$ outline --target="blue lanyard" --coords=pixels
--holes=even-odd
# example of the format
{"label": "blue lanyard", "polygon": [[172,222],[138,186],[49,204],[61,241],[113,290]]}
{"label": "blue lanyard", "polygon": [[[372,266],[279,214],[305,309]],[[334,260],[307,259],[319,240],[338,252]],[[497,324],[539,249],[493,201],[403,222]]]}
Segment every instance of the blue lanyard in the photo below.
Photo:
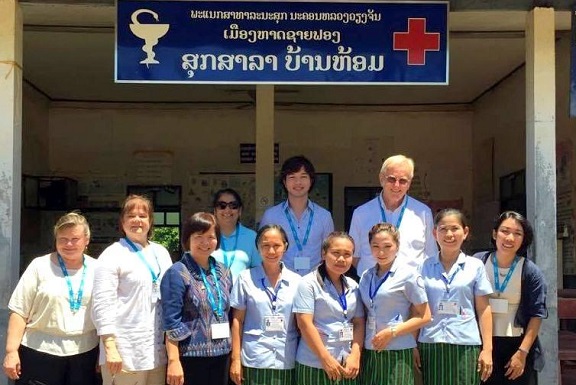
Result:
{"label": "blue lanyard", "polygon": [[446,294],[449,294],[450,288],[450,286],[455,277],[460,270],[460,267],[458,266],[457,265],[456,270],[452,275],[447,278],[445,277],[444,273],[441,273],[441,278],[443,281],[445,285],[446,290]]}
{"label": "blue lanyard", "polygon": [[346,294],[347,294],[347,289],[343,281],[342,283],[343,287],[342,288],[342,294],[338,294],[338,292],[336,286],[331,282],[332,285],[337,293],[338,301],[342,309],[344,318],[347,319],[348,310]]}
{"label": "blue lanyard", "polygon": [[207,280],[206,275],[203,268],[200,265],[199,268],[204,285],[205,285],[208,299],[213,312],[219,320],[222,319],[224,312],[223,296],[220,288],[216,272],[214,265],[211,259],[209,262],[211,273],[214,278],[214,286],[218,296],[218,303],[217,305]]}
{"label": "blue lanyard", "polygon": [[495,253],[492,257],[493,262],[494,284],[495,291],[497,291],[499,295],[504,292],[512,276],[514,270],[519,260],[519,256],[515,256],[514,260],[508,271],[508,272],[501,286],[499,280],[498,267]]}
{"label": "blue lanyard", "polygon": [[[229,269],[230,269],[235,260],[238,243],[239,233],[240,229],[239,228],[239,224],[236,224],[236,229],[234,245],[233,249],[229,250],[227,250],[226,244],[224,238],[224,236],[221,236],[221,247],[223,252],[224,264],[228,270]],[[228,259],[227,252],[229,252],[230,251],[234,252],[228,264]]]}
{"label": "blue lanyard", "polygon": [[307,244],[313,220],[314,214],[314,210],[310,207],[310,214],[308,222],[304,239],[302,243],[301,243],[299,238],[293,221],[290,215],[289,210],[289,205],[288,202],[284,212],[286,217],[289,223],[291,230],[293,236],[297,247],[300,252],[303,252],[303,247]]}
{"label": "blue lanyard", "polygon": [[273,312],[274,311],[276,311],[277,304],[278,292],[280,291],[281,285],[282,284],[278,284],[278,288],[275,292],[268,289],[268,288],[265,284],[265,278],[261,278],[261,282],[262,286],[269,298],[271,302]]}
{"label": "blue lanyard", "polygon": [[[397,222],[395,225],[396,229],[399,229],[406,208],[408,203],[409,197],[407,196],[404,204],[401,209]],[[382,222],[387,223],[389,223],[386,218],[386,216],[384,208],[383,209],[384,204],[382,200],[381,194],[378,195],[379,203],[379,207],[380,209]]]}
{"label": "blue lanyard", "polygon": [[157,264],[159,271],[157,275],[153,270],[153,269],[147,261],[142,253],[133,242],[126,237],[127,238],[124,238],[134,252],[136,252],[139,257],[149,270],[152,278],[152,282],[155,286],[157,283],[158,279],[161,272],[161,268],[159,264],[158,260],[155,254],[154,254]]}
{"label": "blue lanyard", "polygon": [[377,284],[375,289],[373,289],[373,285],[374,279],[375,278],[377,277],[376,273],[374,274],[373,279],[370,280],[369,295],[369,297],[371,301],[371,307],[374,307],[374,299],[376,295],[376,294],[380,288],[388,278],[391,273],[390,269],[383,278]]}
{"label": "blue lanyard", "polygon": [[71,280],[64,262],[62,258],[58,252],[57,254],[57,258],[62,272],[64,276],[67,283],[69,294],[69,303],[71,311],[75,312],[79,310],[81,305],[86,272],[86,265],[85,258],[83,255],[83,270],[80,285],[75,299]]}

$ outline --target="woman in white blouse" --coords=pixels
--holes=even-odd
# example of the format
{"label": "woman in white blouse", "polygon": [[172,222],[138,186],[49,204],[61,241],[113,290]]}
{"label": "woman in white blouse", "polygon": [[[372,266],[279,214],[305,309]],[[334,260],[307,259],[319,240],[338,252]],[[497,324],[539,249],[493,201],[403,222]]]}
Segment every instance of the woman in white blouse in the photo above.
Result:
{"label": "woman in white blouse", "polygon": [[94,259],[84,254],[90,238],[90,231],[88,223],[82,215],[73,212],[60,217],[54,228],[56,251],[34,259],[25,271],[12,295],[8,306],[11,312],[7,332],[6,354],[3,365],[4,373],[18,384],[71,384],[80,383],[88,385],[96,384],[96,365],[98,338],[89,310],[94,274]]}
{"label": "woman in white blouse", "polygon": [[153,228],[153,209],[151,201],[144,196],[130,195],[123,203],[120,215],[120,226],[124,237],[104,250],[97,262],[93,295],[93,318],[101,339],[100,360],[104,385],[164,385],[166,380],[166,357],[161,326],[160,282],[165,272],[172,264],[169,252],[161,245],[150,241]]}

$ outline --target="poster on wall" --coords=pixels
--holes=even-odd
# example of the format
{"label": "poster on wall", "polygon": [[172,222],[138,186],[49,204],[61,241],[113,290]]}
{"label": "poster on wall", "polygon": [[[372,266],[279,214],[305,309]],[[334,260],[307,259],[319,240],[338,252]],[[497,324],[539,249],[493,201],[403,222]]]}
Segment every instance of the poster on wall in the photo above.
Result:
{"label": "poster on wall", "polygon": [[391,84],[398,85],[425,84],[448,85],[448,1],[365,2],[237,1],[153,1],[117,0],[115,80],[121,83],[290,84]]}

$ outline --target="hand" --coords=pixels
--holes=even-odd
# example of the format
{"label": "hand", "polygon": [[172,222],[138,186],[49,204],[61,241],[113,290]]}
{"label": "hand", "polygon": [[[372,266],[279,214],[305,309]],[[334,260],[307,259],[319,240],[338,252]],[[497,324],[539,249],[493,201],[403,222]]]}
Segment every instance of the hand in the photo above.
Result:
{"label": "hand", "polygon": [[492,352],[487,350],[483,349],[480,353],[478,360],[478,365],[477,370],[480,374],[481,380],[485,381],[489,378],[492,373],[493,367],[492,356]]}
{"label": "hand", "polygon": [[526,362],[526,354],[520,351],[516,351],[512,356],[508,362],[505,366],[506,371],[505,374],[506,377],[511,380],[515,380],[523,374]]}
{"label": "hand", "polygon": [[7,377],[13,380],[16,380],[20,378],[21,370],[21,365],[19,356],[18,351],[12,351],[14,352],[7,353],[4,360],[3,365],[3,370]]}
{"label": "hand", "polygon": [[419,373],[421,373],[421,359],[418,348],[413,348],[413,355],[414,369]]}
{"label": "hand", "polygon": [[341,366],[335,358],[330,355],[328,357],[322,360],[322,364],[323,368],[330,380],[335,381],[341,379],[344,372],[345,368]]}
{"label": "hand", "polygon": [[182,366],[180,360],[176,359],[177,360],[169,360],[167,368],[167,381],[166,381],[168,385],[184,385],[184,375]]}
{"label": "hand", "polygon": [[373,337],[372,342],[374,350],[379,351],[384,350],[393,338],[391,329],[389,328],[385,328],[379,332]]}
{"label": "hand", "polygon": [[113,376],[122,371],[122,359],[115,345],[109,343],[105,345],[106,366],[108,370],[111,374]]}
{"label": "hand", "polygon": [[233,359],[231,360],[230,369],[230,379],[234,384],[238,385],[241,385],[242,379],[243,381],[242,369],[241,360],[237,358],[238,359]]}
{"label": "hand", "polygon": [[358,376],[359,372],[360,364],[360,358],[358,354],[351,354],[346,358],[345,362],[344,367],[343,377],[347,379],[354,379]]}

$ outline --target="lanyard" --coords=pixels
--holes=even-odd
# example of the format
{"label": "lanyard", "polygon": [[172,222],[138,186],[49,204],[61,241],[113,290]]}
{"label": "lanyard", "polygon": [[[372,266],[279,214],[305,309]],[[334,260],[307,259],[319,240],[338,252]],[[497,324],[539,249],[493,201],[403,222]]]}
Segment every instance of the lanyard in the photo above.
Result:
{"label": "lanyard", "polygon": [[211,273],[214,278],[214,286],[218,296],[218,303],[217,305],[212,291],[208,283],[206,275],[203,268],[199,266],[200,273],[204,284],[206,288],[207,296],[211,306],[212,310],[218,319],[222,319],[224,311],[223,296],[219,284],[216,272],[214,265],[211,259],[209,262]]}
{"label": "lanyard", "polygon": [[152,278],[152,282],[155,286],[157,283],[158,279],[161,272],[161,268],[159,264],[158,260],[155,254],[154,255],[155,258],[158,266],[158,274],[155,273],[153,269],[147,261],[142,253],[133,242],[126,237],[127,238],[124,238],[134,252],[136,252],[139,257],[142,261],[147,267],[148,268]]}
{"label": "lanyard", "polygon": [[[409,197],[407,196],[404,204],[401,209],[397,222],[395,225],[396,229],[399,229],[406,208],[408,203]],[[382,222],[387,223],[389,223],[386,218],[386,216],[384,208],[383,209],[384,204],[382,200],[381,194],[378,195],[379,203],[379,207],[380,209]]]}
{"label": "lanyard", "polygon": [[[234,245],[233,249],[227,250],[226,244],[224,238],[224,236],[221,236],[221,247],[223,252],[224,264],[227,269],[230,269],[235,260],[238,243],[239,233],[240,229],[239,228],[239,224],[236,225]],[[227,252],[230,252],[228,251],[232,251],[232,256],[229,262],[228,261],[228,257]]]}
{"label": "lanyard", "polygon": [[261,282],[262,286],[269,298],[271,302],[273,311],[276,311],[277,304],[278,292],[280,291],[281,285],[281,284],[278,285],[278,289],[275,291],[271,291],[265,284],[265,278],[261,278]]}
{"label": "lanyard", "polygon": [[455,272],[450,276],[447,279],[444,273],[441,273],[441,278],[443,281],[445,285],[446,290],[446,294],[449,294],[450,288],[450,286],[456,275],[460,270],[460,268],[458,265],[457,268]]}
{"label": "lanyard", "polygon": [[297,247],[300,252],[303,252],[303,247],[307,244],[313,220],[314,214],[314,210],[310,207],[310,214],[308,222],[304,239],[302,243],[301,243],[299,238],[293,221],[290,215],[289,210],[289,206],[288,203],[284,211],[286,217],[289,223],[291,230],[293,236]]}
{"label": "lanyard", "polygon": [[373,279],[370,280],[369,295],[369,297],[371,301],[371,306],[373,309],[374,305],[374,299],[376,295],[376,294],[380,288],[388,278],[391,272],[390,269],[383,278],[377,284],[375,289],[373,289],[373,285],[374,279],[375,278],[377,277],[376,273],[374,274]]}
{"label": "lanyard", "polygon": [[86,264],[84,255],[83,257],[83,270],[80,285],[75,299],[71,280],[64,262],[62,258],[58,252],[57,254],[57,258],[62,272],[65,278],[68,287],[69,295],[69,303],[71,311],[75,313],[75,312],[79,310],[81,305],[83,294],[84,285],[86,272]]}
{"label": "lanyard", "polygon": [[342,309],[344,318],[347,319],[348,310],[346,294],[347,294],[347,289],[343,281],[342,283],[343,287],[342,288],[342,294],[339,294],[335,285],[330,281],[336,292],[338,299],[338,301]]}
{"label": "lanyard", "polygon": [[504,292],[512,276],[514,270],[519,260],[519,256],[515,256],[514,260],[508,271],[508,272],[501,286],[499,280],[498,267],[495,253],[493,256],[493,263],[494,283],[495,291],[497,291],[499,295]]}

